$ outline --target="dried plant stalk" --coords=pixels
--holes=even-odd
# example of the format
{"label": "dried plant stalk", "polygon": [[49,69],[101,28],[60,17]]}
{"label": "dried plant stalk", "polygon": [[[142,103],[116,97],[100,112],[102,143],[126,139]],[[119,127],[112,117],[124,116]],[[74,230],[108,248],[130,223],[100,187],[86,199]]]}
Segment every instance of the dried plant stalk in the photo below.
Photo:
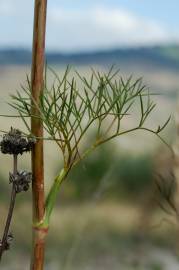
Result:
{"label": "dried plant stalk", "polygon": [[[38,139],[36,144],[32,152],[32,164],[33,182],[32,186],[33,202],[33,245],[32,250],[31,269],[36,270],[43,270],[44,259],[45,231],[36,226],[36,224],[40,223],[43,218],[44,214],[44,179],[43,144],[43,140]],[[40,115],[36,104],[39,104],[40,96],[43,90],[43,76],[44,62],[45,40],[46,18],[47,0],[35,0],[34,19],[34,23],[33,46],[32,67],[31,72],[31,92],[35,105],[32,100],[32,115],[36,116]],[[31,116],[31,130],[32,134],[36,137],[43,137],[43,125],[41,119]]]}
{"label": "dried plant stalk", "polygon": [[175,142],[173,146],[174,154],[174,172],[176,183],[175,200],[175,205],[178,210],[179,208],[179,101],[178,101],[176,114],[175,117],[176,130],[177,132]]}

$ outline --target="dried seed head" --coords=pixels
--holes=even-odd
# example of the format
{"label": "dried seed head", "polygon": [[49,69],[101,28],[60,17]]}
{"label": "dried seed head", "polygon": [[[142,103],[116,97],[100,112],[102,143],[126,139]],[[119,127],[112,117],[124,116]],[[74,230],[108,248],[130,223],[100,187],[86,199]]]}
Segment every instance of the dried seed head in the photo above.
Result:
{"label": "dried seed head", "polygon": [[19,171],[21,172],[17,172],[17,174],[13,175],[15,174],[9,173],[9,177],[10,183],[13,183],[15,185],[16,193],[19,193],[23,191],[27,191],[29,188],[30,184],[32,180],[32,174],[31,172],[23,171]]}
{"label": "dried seed head", "polygon": [[9,233],[7,237],[6,245],[5,246],[5,250],[9,250],[10,248],[10,246],[12,242],[14,237],[13,237],[12,233]]}
{"label": "dried seed head", "polygon": [[35,139],[33,138],[27,138],[23,137],[21,131],[20,131],[17,129],[15,129],[11,128],[10,132],[4,135],[3,134],[3,139],[0,143],[1,152],[5,154],[15,154],[13,155],[23,154],[23,152],[31,151],[33,146],[35,143]]}
{"label": "dried seed head", "polygon": [[[9,233],[7,237],[6,241],[4,245],[4,250],[9,250],[10,248],[11,242],[12,244],[13,238],[14,238],[12,233]],[[0,239],[0,246],[2,246],[2,242]]]}

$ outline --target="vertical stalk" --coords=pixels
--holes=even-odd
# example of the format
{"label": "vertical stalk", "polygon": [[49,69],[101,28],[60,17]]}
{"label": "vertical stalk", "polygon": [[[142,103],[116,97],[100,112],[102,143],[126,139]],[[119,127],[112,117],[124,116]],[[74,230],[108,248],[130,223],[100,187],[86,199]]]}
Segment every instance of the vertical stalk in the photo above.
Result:
{"label": "vertical stalk", "polygon": [[[174,154],[174,166],[173,168],[176,184],[174,198],[174,202],[176,210],[176,217],[178,222],[179,220],[179,94],[177,97],[177,104],[175,116],[176,135],[175,141],[173,146]],[[177,227],[176,246],[176,253],[178,257],[179,255],[179,226]]]}
{"label": "vertical stalk", "polygon": [[[0,261],[1,261],[3,253],[4,252],[6,248],[5,247],[7,244],[7,242],[9,231],[10,226],[12,218],[14,207],[15,206],[16,194],[15,184],[13,182],[12,185],[11,198],[9,207],[8,214],[4,230],[2,241],[0,249]],[[16,175],[17,173],[17,155],[14,155],[13,158],[13,175]]]}
{"label": "vertical stalk", "polygon": [[[40,97],[43,90],[43,77],[44,65],[45,43],[46,21],[47,0],[35,0],[34,15],[33,47],[32,56],[31,80],[32,94],[33,99],[38,106]],[[38,139],[36,143],[32,152],[32,165],[33,181],[32,185],[33,205],[33,224],[39,224],[43,220],[44,214],[45,197],[44,194],[44,171],[43,148],[43,139]],[[37,226],[33,226],[33,241],[31,263],[31,270],[42,270],[44,263],[45,236],[45,231],[40,230]],[[33,135],[37,137],[43,137],[43,124],[38,117],[31,117],[31,130]],[[39,112],[37,108],[32,101],[32,115],[39,116]]]}
{"label": "vertical stalk", "polygon": [[174,172],[176,183],[175,197],[174,197],[176,209],[179,209],[179,96],[178,98],[177,105],[177,109],[175,117],[176,132],[176,136],[175,141],[173,146],[174,154]]}

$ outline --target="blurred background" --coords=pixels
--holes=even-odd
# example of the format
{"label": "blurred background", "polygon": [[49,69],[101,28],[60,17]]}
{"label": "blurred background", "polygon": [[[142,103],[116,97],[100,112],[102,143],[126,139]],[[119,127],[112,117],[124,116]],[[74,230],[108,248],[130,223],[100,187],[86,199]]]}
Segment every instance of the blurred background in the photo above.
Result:
{"label": "blurred background", "polygon": [[[50,270],[96,270],[121,270],[174,270],[179,268],[177,232],[177,224],[174,215],[169,215],[166,211],[167,206],[158,192],[155,175],[159,174],[163,176],[161,181],[168,185],[173,182],[171,173],[173,166],[173,162],[171,154],[167,147],[155,136],[140,132],[121,137],[98,149],[78,166],[69,176],[61,190],[56,208],[54,212],[47,242],[46,263],[45,269]],[[160,94],[153,97],[158,106],[152,116],[150,125],[157,125],[163,123],[170,114],[172,119],[162,135],[169,144],[173,144],[175,139],[175,128],[174,117],[177,105],[179,81],[179,22],[178,11],[179,5],[177,0],[164,1],[142,0],[85,0],[56,0],[48,2],[46,54],[47,64],[51,67],[61,76],[68,64],[72,65],[72,69],[76,69],[85,76],[89,76],[91,67],[101,71],[108,71],[113,64],[120,69],[120,75],[126,78],[132,75],[134,79],[141,77],[152,93]],[[0,23],[1,27],[0,42],[0,114],[13,114],[12,109],[7,104],[10,100],[9,95],[21,89],[20,85],[24,85],[26,81],[26,75],[30,75],[31,52],[33,21],[33,1],[14,0],[0,0]],[[29,269],[31,237],[31,193],[18,196],[12,227],[12,231],[15,238],[12,245],[12,250],[4,255],[1,270],[22,270]],[[10,193],[10,187],[8,183],[8,174],[12,167],[12,161],[10,157],[0,154],[0,232],[2,232],[6,216]],[[62,165],[60,156],[55,146],[48,142],[45,146],[45,178],[47,191],[52,180]],[[11,126],[25,129],[22,123],[16,119],[0,117],[0,129],[8,131]],[[30,155],[28,154],[20,159],[20,167],[30,169]]]}

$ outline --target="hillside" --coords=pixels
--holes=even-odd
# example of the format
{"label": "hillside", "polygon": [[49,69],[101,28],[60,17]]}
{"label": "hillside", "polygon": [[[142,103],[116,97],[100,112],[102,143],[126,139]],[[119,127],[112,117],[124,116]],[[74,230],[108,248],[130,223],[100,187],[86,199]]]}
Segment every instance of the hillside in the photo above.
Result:
{"label": "hillside", "polygon": [[[102,51],[91,52],[75,53],[71,53],[67,54],[56,52],[47,52],[46,56],[48,64],[63,65],[69,64],[82,65],[90,65],[94,64],[101,65],[110,65],[114,64],[126,67],[131,66],[141,67],[149,69],[160,69],[178,71],[179,69],[179,46],[174,46],[152,47],[138,48],[122,49],[118,49]],[[15,49],[0,49],[0,65],[19,65],[30,64],[31,60],[31,51],[24,49]]]}

